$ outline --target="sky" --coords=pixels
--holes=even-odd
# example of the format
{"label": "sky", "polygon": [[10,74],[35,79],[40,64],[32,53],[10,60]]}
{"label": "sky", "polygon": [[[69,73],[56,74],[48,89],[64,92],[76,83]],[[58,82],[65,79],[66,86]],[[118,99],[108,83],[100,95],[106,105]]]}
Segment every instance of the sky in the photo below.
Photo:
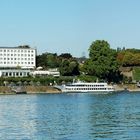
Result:
{"label": "sky", "polygon": [[29,45],[34,48],[37,48],[38,55],[47,52],[60,54],[63,53],[70,53],[76,57],[80,57],[84,55],[88,57],[88,50],[92,42],[96,40],[105,40],[109,43],[111,48],[116,49],[117,47],[134,48],[140,49],[140,0],[0,0],[0,46],[4,46],[13,47],[21,45]]}

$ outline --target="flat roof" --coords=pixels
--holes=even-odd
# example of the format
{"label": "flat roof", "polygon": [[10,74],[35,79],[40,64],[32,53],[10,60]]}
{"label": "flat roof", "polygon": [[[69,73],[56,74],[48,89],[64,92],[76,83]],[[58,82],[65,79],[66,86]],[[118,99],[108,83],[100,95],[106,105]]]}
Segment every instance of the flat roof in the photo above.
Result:
{"label": "flat roof", "polygon": [[37,48],[32,48],[28,47],[30,48],[22,47],[10,47],[0,46],[0,49],[35,49]]}

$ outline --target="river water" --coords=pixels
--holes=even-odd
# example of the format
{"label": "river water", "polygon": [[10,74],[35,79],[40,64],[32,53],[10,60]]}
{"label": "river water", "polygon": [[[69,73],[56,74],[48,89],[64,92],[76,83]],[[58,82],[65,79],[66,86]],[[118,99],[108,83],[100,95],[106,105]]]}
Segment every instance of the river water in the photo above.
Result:
{"label": "river water", "polygon": [[139,140],[140,138],[140,93],[117,93],[113,94],[100,95],[86,94],[47,94],[25,95],[0,95],[0,140],[14,140],[18,139],[27,140]]}

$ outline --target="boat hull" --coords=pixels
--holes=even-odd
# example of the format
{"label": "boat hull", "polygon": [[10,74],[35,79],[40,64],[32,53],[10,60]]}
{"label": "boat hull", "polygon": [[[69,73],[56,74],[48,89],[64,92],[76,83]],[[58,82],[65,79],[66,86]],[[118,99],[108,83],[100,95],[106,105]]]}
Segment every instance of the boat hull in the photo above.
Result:
{"label": "boat hull", "polygon": [[62,93],[86,93],[99,94],[106,94],[116,92],[114,91],[70,91],[62,90]]}

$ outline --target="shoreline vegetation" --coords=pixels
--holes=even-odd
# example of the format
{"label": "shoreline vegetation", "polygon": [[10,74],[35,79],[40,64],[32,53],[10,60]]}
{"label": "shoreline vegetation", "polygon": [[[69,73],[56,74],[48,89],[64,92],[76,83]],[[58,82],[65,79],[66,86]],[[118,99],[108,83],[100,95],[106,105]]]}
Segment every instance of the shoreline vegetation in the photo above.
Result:
{"label": "shoreline vegetation", "polygon": [[[24,86],[24,90],[25,90],[27,94],[42,94],[40,93],[47,94],[57,94],[55,93],[59,94],[62,93],[60,90],[55,88],[56,87],[48,86]],[[127,84],[121,85],[123,84],[116,84],[118,85],[114,85],[115,89],[115,91],[119,92],[127,90],[127,91],[132,92],[136,92],[140,91],[140,87],[139,89],[135,84]],[[0,95],[9,95],[16,94],[16,93],[12,91],[11,87],[7,86],[0,86]]]}

